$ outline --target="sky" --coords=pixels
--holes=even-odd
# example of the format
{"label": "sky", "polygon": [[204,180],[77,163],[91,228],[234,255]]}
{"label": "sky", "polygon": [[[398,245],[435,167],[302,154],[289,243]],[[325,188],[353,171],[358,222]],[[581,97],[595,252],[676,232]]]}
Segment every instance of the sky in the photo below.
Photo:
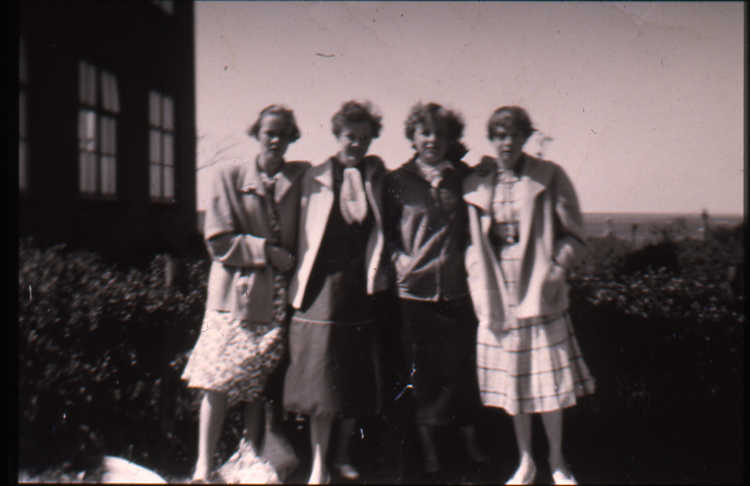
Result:
{"label": "sky", "polygon": [[[561,165],[573,180],[584,212],[628,212],[695,213],[705,208],[711,213],[742,214],[744,206],[744,3],[738,2],[294,2],[197,1],[195,5],[198,151],[198,207],[205,208],[207,182],[215,168],[233,158],[253,160],[258,144],[244,133],[263,107],[282,102],[293,110],[303,136],[287,151],[287,160],[308,160],[317,165],[337,151],[329,119],[349,99],[372,101],[383,117],[383,131],[369,148],[393,170],[411,157],[413,150],[404,133],[404,120],[414,103],[434,101],[459,113],[466,124],[463,141],[470,150],[464,159],[471,166],[493,150],[486,138],[486,122],[495,107],[513,104],[525,107],[539,132],[553,139],[544,145],[544,157]],[[533,154],[540,150],[540,135],[527,142],[526,151]]]}

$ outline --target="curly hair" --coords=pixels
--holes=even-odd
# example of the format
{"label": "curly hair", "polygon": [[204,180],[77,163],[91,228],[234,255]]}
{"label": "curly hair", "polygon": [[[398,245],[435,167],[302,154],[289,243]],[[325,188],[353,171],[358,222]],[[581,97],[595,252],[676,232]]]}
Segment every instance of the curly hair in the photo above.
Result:
{"label": "curly hair", "polygon": [[460,142],[464,128],[464,123],[460,115],[453,111],[445,108],[437,103],[432,102],[425,104],[419,102],[411,108],[405,122],[405,136],[413,142],[416,126],[420,124],[433,127],[444,137],[448,140],[448,150],[446,157],[450,159],[459,159],[465,155],[467,151],[466,147]]}
{"label": "curly hair", "polygon": [[518,106],[503,106],[495,110],[490,117],[487,123],[487,135],[488,139],[492,140],[495,127],[502,126],[506,128],[515,128],[528,139],[536,130],[533,126],[530,118],[527,112],[522,108]]}
{"label": "curly hair", "polygon": [[360,102],[352,100],[344,103],[338,111],[333,116],[331,120],[333,133],[337,138],[345,126],[350,124],[362,122],[368,122],[371,128],[372,138],[376,138],[379,136],[382,126],[381,122],[382,118],[377,112],[377,110],[370,102],[366,101]]}
{"label": "curly hair", "polygon": [[262,120],[265,115],[275,115],[281,117],[285,121],[287,129],[287,133],[290,143],[295,141],[300,138],[301,135],[292,110],[280,104],[272,104],[267,106],[261,111],[253,124],[248,128],[247,133],[248,135],[258,139]]}

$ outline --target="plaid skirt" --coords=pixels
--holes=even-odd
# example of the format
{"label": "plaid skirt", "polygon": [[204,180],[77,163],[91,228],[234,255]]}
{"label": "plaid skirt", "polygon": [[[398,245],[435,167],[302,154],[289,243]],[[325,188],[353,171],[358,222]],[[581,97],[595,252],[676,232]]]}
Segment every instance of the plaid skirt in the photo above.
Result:
{"label": "plaid skirt", "polygon": [[477,343],[477,360],[480,395],[484,405],[502,408],[510,415],[547,412],[574,406],[577,398],[595,392],[595,382],[584,361],[569,316],[566,312],[558,315],[516,320],[518,325],[506,331],[496,333],[485,327],[478,328]]}
{"label": "plaid skirt", "polygon": [[205,315],[200,334],[182,375],[189,388],[198,388],[227,393],[228,405],[231,406],[241,401],[253,401],[263,394],[269,379],[281,362],[286,350],[286,333],[281,326],[271,323],[249,323],[232,318],[231,312],[208,310]]}
{"label": "plaid skirt", "polygon": [[516,318],[518,299],[517,283],[521,268],[522,250],[520,244],[504,245],[498,252],[508,301],[504,304],[509,327],[497,333],[483,326],[478,329],[477,340],[477,364],[480,393],[483,404],[504,409],[510,415],[547,412],[575,406],[577,398],[595,392],[595,383],[583,358],[568,312],[529,318]]}

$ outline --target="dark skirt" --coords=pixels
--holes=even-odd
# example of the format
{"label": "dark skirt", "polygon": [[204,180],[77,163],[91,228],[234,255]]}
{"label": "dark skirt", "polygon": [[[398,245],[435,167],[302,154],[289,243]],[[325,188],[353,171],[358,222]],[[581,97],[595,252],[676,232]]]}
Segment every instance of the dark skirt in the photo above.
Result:
{"label": "dark skirt", "polygon": [[476,339],[477,323],[470,300],[431,302],[401,299],[402,327],[402,342],[404,359],[414,399],[416,422],[421,425],[464,425],[472,423],[481,409],[477,380],[476,361]]}
{"label": "dark skirt", "polygon": [[285,410],[310,415],[335,415],[347,417],[361,417],[374,414],[380,410],[381,400],[378,336],[372,297],[368,296],[366,290],[365,257],[367,240],[373,223],[372,210],[364,223],[348,225],[341,216],[336,197],[306,290],[302,306],[293,314],[289,331],[289,363],[284,381],[283,400]]}
{"label": "dark skirt", "polygon": [[362,324],[326,324],[293,318],[289,334],[289,363],[284,382],[283,401],[285,410],[308,415],[334,415],[346,417],[362,417],[376,414],[382,405],[377,347],[377,329],[373,321]]}

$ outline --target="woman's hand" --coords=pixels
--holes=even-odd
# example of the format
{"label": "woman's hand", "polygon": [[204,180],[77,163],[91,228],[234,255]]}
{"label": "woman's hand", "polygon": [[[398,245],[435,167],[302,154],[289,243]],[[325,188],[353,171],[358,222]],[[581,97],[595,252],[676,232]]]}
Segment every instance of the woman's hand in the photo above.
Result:
{"label": "woman's hand", "polygon": [[555,302],[560,297],[559,294],[564,287],[564,283],[566,279],[566,272],[564,268],[556,262],[553,261],[551,265],[549,266],[547,275],[542,288],[542,296],[545,302]]}
{"label": "woman's hand", "polygon": [[293,269],[295,264],[295,258],[289,251],[279,246],[268,244],[266,246],[266,255],[268,260],[273,268],[282,272],[287,272]]}

